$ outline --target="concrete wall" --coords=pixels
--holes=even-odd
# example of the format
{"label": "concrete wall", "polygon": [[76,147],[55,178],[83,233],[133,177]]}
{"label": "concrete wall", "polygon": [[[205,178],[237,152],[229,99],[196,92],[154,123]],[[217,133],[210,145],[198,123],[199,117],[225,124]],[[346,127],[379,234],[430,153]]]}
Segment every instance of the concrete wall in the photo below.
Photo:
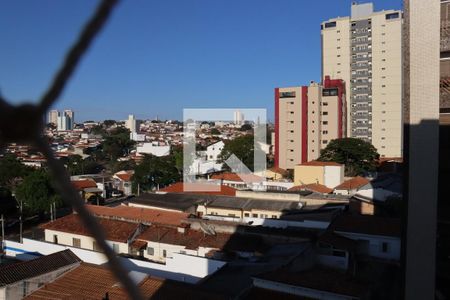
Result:
{"label": "concrete wall", "polygon": [[[400,238],[383,236],[378,236],[362,234],[343,232],[339,232],[337,231],[335,232],[350,239],[357,240],[359,244],[358,249],[359,254],[365,254],[373,257],[391,260],[400,261],[400,251],[401,243]],[[383,243],[387,243],[387,251],[383,253]]]}
{"label": "concrete wall", "polygon": [[324,183],[324,176],[325,170],[323,166],[314,166],[300,165],[296,165],[294,171],[294,185],[298,185],[318,183],[323,185]]}
{"label": "concrete wall", "polygon": [[341,300],[351,300],[355,299],[354,297],[342,295],[313,289],[297,286],[266,280],[257,278],[253,278],[253,283],[255,287],[257,287],[294,295],[301,296],[313,299]]}
{"label": "concrete wall", "polygon": [[[94,250],[94,241],[96,241],[92,237],[74,234],[57,231],[45,229],[45,241],[50,243],[54,243],[54,237],[56,236],[58,240],[58,244],[63,245],[70,246],[74,246],[73,241],[74,238],[80,240],[80,244],[79,248],[90,250]],[[106,241],[112,248],[114,244],[119,246],[119,253],[129,254],[129,248],[127,243],[122,243],[114,241]]]}
{"label": "concrete wall", "polygon": [[330,188],[333,188],[341,184],[344,180],[344,165],[340,165],[342,166],[326,166],[324,169],[324,185]]}
{"label": "concrete wall", "polygon": [[4,287],[0,288],[0,300],[19,300],[30,294],[45,284],[50,282],[54,280],[61,275],[74,268],[80,264],[76,263],[71,265],[63,267],[57,270],[34,277],[30,278],[8,285]]}
{"label": "concrete wall", "polygon": [[236,197],[239,197],[257,199],[279,201],[299,201],[300,199],[300,195],[298,194],[282,193],[266,192],[244,191],[237,191],[236,193]]}
{"label": "concrete wall", "polygon": [[[167,258],[165,264],[156,263],[135,259],[120,257],[120,260],[127,270],[145,273],[153,276],[180,281],[185,281],[191,283],[195,283],[206,276],[210,275],[215,272],[226,264],[225,262],[210,259],[206,258],[177,253],[173,253],[172,258]],[[23,244],[7,240],[6,242],[6,256],[15,257],[22,260],[27,260],[35,258],[41,255],[46,255],[67,249],[73,251],[82,261],[98,265],[103,265],[107,263],[107,260],[103,253],[67,246],[57,245],[50,243],[28,239],[23,239]]]}

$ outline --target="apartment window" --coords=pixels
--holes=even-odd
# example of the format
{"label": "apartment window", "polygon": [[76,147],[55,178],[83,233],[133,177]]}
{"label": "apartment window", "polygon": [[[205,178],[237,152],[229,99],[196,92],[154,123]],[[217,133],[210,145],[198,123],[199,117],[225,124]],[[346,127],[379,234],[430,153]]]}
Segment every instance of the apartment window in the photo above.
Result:
{"label": "apartment window", "polygon": [[58,236],[57,235],[53,235],[53,243],[58,244]]}
{"label": "apartment window", "polygon": [[381,68],[381,70],[385,70],[387,68]]}
{"label": "apartment window", "polygon": [[326,131],[321,132],[324,134],[328,134],[328,131],[324,130]]}
{"label": "apartment window", "polygon": [[321,113],[324,115],[328,115],[328,112],[324,111],[326,112]]}
{"label": "apartment window", "polygon": [[381,137],[381,140],[385,140],[385,137]]}
{"label": "apartment window", "polygon": [[163,252],[163,256],[164,258],[167,257],[167,252],[164,248]]}
{"label": "apartment window", "polygon": [[386,85],[382,85],[383,88],[387,86]]}
{"label": "apartment window", "polygon": [[272,218],[275,219],[278,217],[276,215],[272,215]]}
{"label": "apartment window", "polygon": [[115,253],[119,253],[120,252],[119,248],[119,244],[117,244],[113,243],[112,246],[113,250]]}
{"label": "apartment window", "polygon": [[381,249],[383,253],[387,253],[389,249],[388,244],[387,242],[383,242],[381,246],[382,246]]}
{"label": "apartment window", "polygon": [[72,241],[73,248],[74,247],[80,248],[81,246],[81,242],[79,238],[73,238]]}
{"label": "apartment window", "polygon": [[[336,27],[336,22],[334,21],[335,22],[331,22],[325,23],[325,28],[332,28]],[[340,32],[338,31],[337,31],[338,33]]]}
{"label": "apartment window", "polygon": [[337,33],[340,33],[340,30],[337,30]]}
{"label": "apartment window", "polygon": [[323,140],[323,144],[327,144],[328,142],[328,140]]}
{"label": "apartment window", "polygon": [[[296,92],[294,91],[290,91],[292,92],[281,92],[279,96],[281,98],[295,98],[296,96]],[[293,104],[293,102],[290,103]]]}
{"label": "apartment window", "polygon": [[382,59],[383,62],[387,61],[385,60],[387,59]]}
{"label": "apartment window", "polygon": [[341,55],[337,55],[337,57],[341,57]]}
{"label": "apartment window", "polygon": [[151,256],[155,255],[154,254],[154,248],[152,247],[147,247],[147,254]]}
{"label": "apartment window", "polygon": [[96,241],[93,241],[92,246],[93,244],[93,251],[101,252],[101,248],[97,245]]}
{"label": "apartment window", "polygon": [[337,49],[341,49],[342,48],[338,46]]}
{"label": "apartment window", "polygon": [[258,214],[252,214],[253,219],[254,218],[257,218],[258,216]]}
{"label": "apartment window", "polygon": [[323,125],[328,125],[328,121],[323,121]]}
{"label": "apartment window", "polygon": [[382,36],[385,36],[385,33],[382,33]]}
{"label": "apartment window", "polygon": [[324,106],[328,106],[328,102],[323,102],[322,105]]}
{"label": "apartment window", "polygon": [[399,18],[399,14],[397,11],[396,13],[392,13],[386,14],[385,19],[386,17],[386,20],[396,19]]}
{"label": "apartment window", "polygon": [[251,215],[248,213],[244,213],[244,217],[249,217]]}
{"label": "apartment window", "polygon": [[294,111],[290,111],[290,114],[294,114]]}

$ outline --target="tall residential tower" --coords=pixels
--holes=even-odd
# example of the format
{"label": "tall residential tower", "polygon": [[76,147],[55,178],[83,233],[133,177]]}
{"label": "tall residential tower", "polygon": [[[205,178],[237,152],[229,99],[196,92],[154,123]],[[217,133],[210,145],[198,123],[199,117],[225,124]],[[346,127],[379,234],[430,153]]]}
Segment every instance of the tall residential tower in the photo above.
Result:
{"label": "tall residential tower", "polygon": [[322,76],[328,75],[345,81],[347,88],[346,102],[347,106],[347,136],[362,139],[371,142],[382,156],[389,157],[402,157],[402,12],[393,10],[374,12],[372,3],[358,4],[354,2],[351,8],[351,16],[332,19],[322,23],[321,27],[322,41]]}
{"label": "tall residential tower", "polygon": [[309,86],[304,86],[280,88],[275,88],[275,166],[285,169],[294,169],[295,165],[317,159],[320,154],[320,150],[326,147],[331,140],[344,137],[345,135],[345,86],[343,80],[331,80],[327,75],[322,84],[311,82]]}

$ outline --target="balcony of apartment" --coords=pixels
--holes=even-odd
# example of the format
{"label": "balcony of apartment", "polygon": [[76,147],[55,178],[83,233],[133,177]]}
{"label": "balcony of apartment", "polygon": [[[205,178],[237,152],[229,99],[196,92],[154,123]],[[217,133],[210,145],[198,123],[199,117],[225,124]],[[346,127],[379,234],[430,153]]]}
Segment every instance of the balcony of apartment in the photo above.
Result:
{"label": "balcony of apartment", "polygon": [[440,51],[443,52],[450,51],[450,20],[441,20],[441,30]]}

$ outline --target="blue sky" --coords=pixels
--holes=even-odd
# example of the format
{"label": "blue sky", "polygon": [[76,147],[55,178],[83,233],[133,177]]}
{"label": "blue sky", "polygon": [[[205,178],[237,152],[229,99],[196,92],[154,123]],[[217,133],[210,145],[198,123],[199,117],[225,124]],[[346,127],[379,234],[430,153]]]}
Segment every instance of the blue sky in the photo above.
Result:
{"label": "blue sky", "polygon": [[[56,107],[74,109],[77,121],[87,120],[124,119],[130,112],[143,119],[152,119],[156,116],[165,119],[182,119],[182,108],[268,108],[268,120],[273,120],[273,88],[279,86],[303,85],[312,80],[320,81],[320,23],[330,18],[349,15],[351,0],[324,0],[318,1],[290,0],[129,0],[121,1],[109,22],[84,58]],[[13,102],[36,101],[47,87],[82,25],[91,14],[98,2],[91,0],[41,0],[37,1],[15,0],[0,0],[0,89],[4,97]],[[401,0],[374,0],[375,10],[401,8]]]}

